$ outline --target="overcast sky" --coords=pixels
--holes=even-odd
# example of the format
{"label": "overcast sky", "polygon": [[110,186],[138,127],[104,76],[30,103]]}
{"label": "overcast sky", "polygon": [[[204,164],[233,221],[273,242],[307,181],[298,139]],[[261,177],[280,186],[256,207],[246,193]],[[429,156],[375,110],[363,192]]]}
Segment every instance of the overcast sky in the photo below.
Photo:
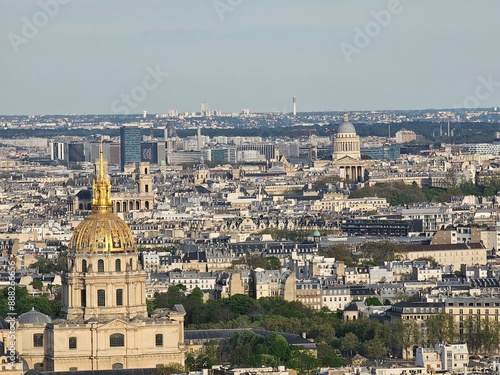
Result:
{"label": "overcast sky", "polygon": [[200,111],[200,102],[208,102],[211,110],[238,111],[248,107],[252,112],[291,111],[291,97],[296,94],[298,111],[451,108],[464,105],[486,107],[500,105],[500,2],[496,0],[389,0],[121,0],[0,0],[0,114],[68,114],[130,112]]}

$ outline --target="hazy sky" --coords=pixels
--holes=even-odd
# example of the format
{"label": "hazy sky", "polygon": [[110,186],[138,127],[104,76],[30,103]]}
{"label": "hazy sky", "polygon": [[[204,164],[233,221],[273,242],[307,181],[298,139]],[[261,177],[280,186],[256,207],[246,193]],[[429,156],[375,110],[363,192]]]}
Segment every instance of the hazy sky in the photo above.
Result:
{"label": "hazy sky", "polygon": [[291,111],[291,96],[297,95],[298,111],[405,109],[500,106],[500,2],[496,0],[471,1],[467,0],[200,0],[0,0],[0,114],[54,114],[166,112],[170,109],[181,111],[199,111],[201,102],[207,101],[211,109],[234,112],[248,107],[252,112]]}

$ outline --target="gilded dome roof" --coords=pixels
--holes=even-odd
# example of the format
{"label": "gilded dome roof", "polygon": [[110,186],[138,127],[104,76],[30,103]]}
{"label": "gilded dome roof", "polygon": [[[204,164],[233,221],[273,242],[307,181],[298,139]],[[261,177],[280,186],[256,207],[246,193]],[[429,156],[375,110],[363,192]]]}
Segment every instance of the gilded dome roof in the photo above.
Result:
{"label": "gilded dome roof", "polygon": [[355,135],[356,131],[355,128],[351,122],[349,122],[348,115],[349,114],[345,113],[344,116],[343,122],[340,124],[338,129],[337,134],[342,133],[354,133]]}
{"label": "gilded dome roof", "polygon": [[126,223],[116,215],[111,212],[93,212],[82,221],[75,230],[67,248],[71,251],[84,252],[112,252],[135,251],[136,247],[134,237],[130,229]]}
{"label": "gilded dome roof", "polygon": [[85,220],[78,225],[73,234],[68,247],[69,251],[82,252],[112,252],[135,251],[136,247],[134,237],[130,229],[126,223],[116,215],[112,213],[111,188],[110,180],[105,176],[102,152],[101,147],[99,173],[97,179],[93,181],[92,213],[85,218]]}

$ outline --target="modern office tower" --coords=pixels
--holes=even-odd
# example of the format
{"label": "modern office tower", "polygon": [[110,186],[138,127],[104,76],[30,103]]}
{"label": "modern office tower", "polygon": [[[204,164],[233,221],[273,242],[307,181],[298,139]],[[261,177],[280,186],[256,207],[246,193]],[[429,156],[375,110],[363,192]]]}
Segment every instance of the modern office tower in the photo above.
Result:
{"label": "modern office tower", "polygon": [[201,102],[201,115],[204,116],[210,116],[210,112],[208,103],[207,102],[203,102],[202,104]]}
{"label": "modern office tower", "polygon": [[145,142],[141,143],[141,161],[146,162],[148,162],[152,164],[157,164],[158,162],[158,153],[157,142]]}
{"label": "modern office tower", "polygon": [[293,96],[292,100],[293,106],[293,115],[296,116],[296,105],[297,103],[296,96]]}
{"label": "modern office tower", "polygon": [[67,143],[67,147],[66,160],[68,164],[73,163],[77,163],[86,161],[85,160],[85,156],[84,143],[80,143],[72,142],[68,144]]}
{"label": "modern office tower", "polygon": [[123,126],[120,130],[121,161],[121,170],[123,171],[125,165],[132,163],[137,163],[141,161],[141,133],[140,129],[136,126]]}
{"label": "modern office tower", "polygon": [[65,158],[65,150],[66,152],[65,143],[63,142],[52,142],[48,145],[50,145],[51,156],[51,160],[64,160]]}

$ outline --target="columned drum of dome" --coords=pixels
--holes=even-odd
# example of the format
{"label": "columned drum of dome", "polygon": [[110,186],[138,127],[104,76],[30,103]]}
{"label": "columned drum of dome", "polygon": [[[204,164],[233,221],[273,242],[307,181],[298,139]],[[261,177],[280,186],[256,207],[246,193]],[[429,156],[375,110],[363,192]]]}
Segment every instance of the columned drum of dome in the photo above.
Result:
{"label": "columned drum of dome", "polygon": [[349,120],[348,115],[346,112],[343,117],[343,121],[340,125],[333,141],[333,155],[332,153],[333,164],[339,168],[340,177],[344,180],[352,182],[360,182],[364,180],[365,172],[365,162],[361,161],[360,144],[360,139],[356,132],[354,125]]}

